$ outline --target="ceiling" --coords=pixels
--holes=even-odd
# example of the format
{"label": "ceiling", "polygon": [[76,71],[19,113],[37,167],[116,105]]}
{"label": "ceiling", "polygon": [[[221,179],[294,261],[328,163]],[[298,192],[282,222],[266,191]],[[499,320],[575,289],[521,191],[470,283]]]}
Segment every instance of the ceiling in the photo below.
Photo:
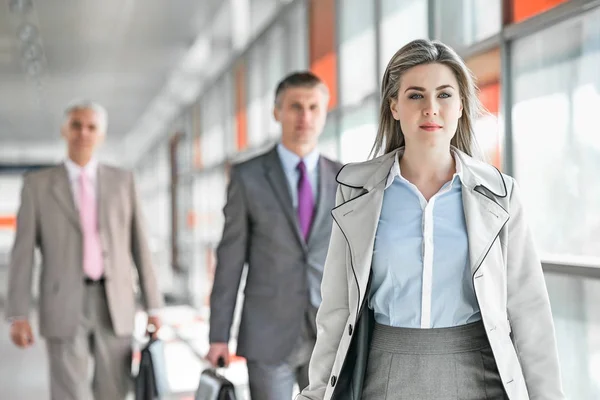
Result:
{"label": "ceiling", "polygon": [[[222,37],[212,38],[213,17],[223,15],[222,0],[80,0],[67,2],[63,0],[0,0],[0,162],[51,161],[65,153],[59,132],[64,107],[74,99],[85,98],[99,102],[108,109],[109,127],[105,151],[118,149],[147,116],[160,101],[160,96],[173,83],[174,73],[181,69],[191,49],[203,45],[203,55],[211,54],[211,61],[216,57],[214,42],[220,47],[228,47],[227,18],[219,23],[218,32]],[[202,74],[197,65],[190,78],[197,78],[194,73]],[[226,52],[216,52],[223,59]],[[209,42],[201,41],[208,36]]]}

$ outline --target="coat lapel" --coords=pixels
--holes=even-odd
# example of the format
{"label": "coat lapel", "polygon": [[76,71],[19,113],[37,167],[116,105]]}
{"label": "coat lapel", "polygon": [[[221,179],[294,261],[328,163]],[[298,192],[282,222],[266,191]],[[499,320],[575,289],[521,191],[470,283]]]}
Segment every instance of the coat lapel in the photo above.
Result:
{"label": "coat lapel", "polygon": [[287,218],[291,228],[295,236],[303,248],[306,249],[307,247],[299,226],[296,214],[294,209],[291,195],[288,187],[288,183],[275,147],[269,154],[265,166],[267,179],[269,182]]}
{"label": "coat lapel", "polygon": [[469,188],[463,187],[462,197],[468,234],[469,248],[469,260],[472,273],[475,277],[479,276],[478,270],[496,239],[509,218],[509,213],[499,205],[484,194],[484,190],[480,187],[476,188]]}
{"label": "coat lapel", "polygon": [[462,197],[469,242],[469,260],[472,273],[476,278],[483,273],[478,271],[502,229],[510,218],[507,210],[498,203],[507,197],[506,185],[501,173],[491,165],[478,161],[454,148],[455,153],[460,158],[463,169],[462,177],[463,183]]}
{"label": "coat lapel", "polygon": [[55,198],[63,210],[67,217],[77,229],[81,229],[79,214],[74,202],[72,190],[67,171],[65,166],[63,165],[57,168],[57,171],[53,178],[52,193]]}
{"label": "coat lapel", "polygon": [[332,216],[347,240],[351,255],[352,268],[356,276],[359,289],[359,297],[357,306],[359,309],[366,293],[369,278],[375,238],[382,206],[386,180],[395,158],[390,156],[385,158],[361,188],[356,187],[353,191],[352,198],[332,210]]}
{"label": "coat lapel", "polygon": [[385,182],[382,182],[370,191],[365,191],[353,199],[333,209],[332,214],[335,221],[344,235],[348,243],[350,249],[352,266],[358,282],[360,294],[358,305],[362,302],[365,294],[369,276],[375,238],[382,206]]}

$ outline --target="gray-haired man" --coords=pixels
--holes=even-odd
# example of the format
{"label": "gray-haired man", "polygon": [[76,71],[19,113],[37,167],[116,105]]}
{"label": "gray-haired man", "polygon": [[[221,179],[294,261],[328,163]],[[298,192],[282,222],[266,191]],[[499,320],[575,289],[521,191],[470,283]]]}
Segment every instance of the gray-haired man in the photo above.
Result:
{"label": "gray-haired man", "polygon": [[[40,333],[46,340],[50,364],[51,398],[55,400],[111,400],[124,399],[129,389],[131,338],[134,326],[135,304],[133,275],[130,267],[132,258],[136,266],[146,309],[156,309],[162,306],[146,241],[133,175],[129,172],[98,163],[94,156],[95,150],[104,139],[107,125],[106,111],[100,105],[90,102],[77,102],[66,109],[62,133],[68,147],[68,158],[58,166],[31,173],[25,176],[18,215],[16,236],[11,256],[7,316],[11,323],[11,338],[18,347],[27,348],[33,343],[34,336],[29,321],[34,250],[38,246],[42,257],[39,306]],[[88,364],[90,355],[95,360],[92,386],[88,382]],[[151,316],[148,323],[156,329],[161,324],[157,316]]]}

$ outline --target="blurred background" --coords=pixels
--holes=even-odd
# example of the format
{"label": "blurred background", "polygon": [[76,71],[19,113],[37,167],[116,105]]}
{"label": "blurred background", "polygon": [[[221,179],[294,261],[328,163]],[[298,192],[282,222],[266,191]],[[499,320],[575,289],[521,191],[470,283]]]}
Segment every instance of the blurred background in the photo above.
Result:
{"label": "blurred background", "polygon": [[[88,97],[106,106],[109,117],[108,135],[99,159],[135,170],[162,292],[170,305],[162,312],[168,326],[162,332],[167,345],[173,399],[191,398],[208,348],[207,307],[215,261],[214,250],[220,238],[229,165],[262,152],[277,142],[280,133],[272,115],[275,85],[286,73],[308,68],[324,79],[331,91],[328,121],[320,143],[321,152],[344,163],[366,160],[376,134],[380,79],[390,58],[402,45],[415,38],[437,38],[452,46],[465,59],[477,79],[479,95],[488,112],[476,122],[477,139],[489,162],[517,179],[542,259],[555,320],[565,389],[570,400],[600,399],[600,72],[600,0],[108,0],[104,1],[0,0],[0,278],[0,306],[6,291],[6,268],[13,239],[23,172],[61,162],[66,154],[59,132],[64,107],[72,98]],[[15,349],[9,341],[7,322],[0,323],[0,375],[1,399],[49,399],[45,350],[41,342],[26,352]],[[237,359],[225,374],[237,384],[241,398],[246,397],[244,359]]]}

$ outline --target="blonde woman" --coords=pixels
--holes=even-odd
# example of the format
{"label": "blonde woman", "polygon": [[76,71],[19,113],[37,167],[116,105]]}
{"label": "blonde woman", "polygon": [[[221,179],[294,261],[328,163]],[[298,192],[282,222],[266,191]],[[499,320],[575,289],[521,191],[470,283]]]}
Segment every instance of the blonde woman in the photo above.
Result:
{"label": "blonde woman", "polygon": [[383,77],[380,122],[373,154],[385,154],[366,162],[347,165],[338,174],[337,206],[332,213],[335,220],[322,283],[323,300],[317,316],[317,340],[310,364],[310,383],[297,398],[304,400],[342,399],[395,400],[563,399],[552,317],[542,269],[524,214],[516,181],[473,156],[473,121],[479,111],[474,82],[465,64],[453,50],[438,41],[416,40],[402,47],[392,58]]}

